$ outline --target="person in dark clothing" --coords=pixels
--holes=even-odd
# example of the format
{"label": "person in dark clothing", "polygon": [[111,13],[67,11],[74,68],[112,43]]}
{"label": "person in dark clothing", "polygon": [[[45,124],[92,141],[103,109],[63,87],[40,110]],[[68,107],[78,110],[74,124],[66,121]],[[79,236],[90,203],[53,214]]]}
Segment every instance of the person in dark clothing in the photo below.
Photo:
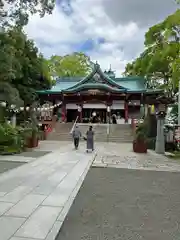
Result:
{"label": "person in dark clothing", "polygon": [[89,129],[86,134],[87,138],[87,147],[86,151],[88,152],[88,150],[90,150],[94,151],[94,131],[92,130],[92,126],[90,126]]}
{"label": "person in dark clothing", "polygon": [[112,122],[113,124],[117,124],[116,115],[114,113],[112,116]]}
{"label": "person in dark clothing", "polygon": [[79,143],[81,136],[81,132],[78,127],[77,125],[73,131],[72,136],[73,136],[75,149],[78,149]]}

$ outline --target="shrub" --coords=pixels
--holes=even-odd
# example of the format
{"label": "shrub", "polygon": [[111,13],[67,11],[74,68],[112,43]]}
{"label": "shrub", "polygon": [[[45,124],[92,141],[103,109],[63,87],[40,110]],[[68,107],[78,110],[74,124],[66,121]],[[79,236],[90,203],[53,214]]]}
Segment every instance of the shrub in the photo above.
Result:
{"label": "shrub", "polygon": [[147,139],[147,127],[146,123],[140,123],[136,129],[135,136],[135,140],[138,141],[144,141],[144,143]]}
{"label": "shrub", "polygon": [[12,127],[12,125],[5,123],[0,125],[0,152],[2,153],[7,152],[19,152],[23,149],[24,143],[24,139],[22,135],[20,133],[18,128],[16,128]]}

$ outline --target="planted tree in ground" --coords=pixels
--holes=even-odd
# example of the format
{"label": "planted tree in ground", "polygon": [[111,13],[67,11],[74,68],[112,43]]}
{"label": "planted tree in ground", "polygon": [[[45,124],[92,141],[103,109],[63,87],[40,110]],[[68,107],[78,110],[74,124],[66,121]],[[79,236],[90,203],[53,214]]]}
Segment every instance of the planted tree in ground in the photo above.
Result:
{"label": "planted tree in ground", "polygon": [[172,96],[177,92],[178,88],[178,78],[180,71],[179,72],[180,67],[179,63],[180,55],[180,10],[177,10],[176,12],[168,17],[162,22],[159,24],[155,25],[149,29],[145,36],[145,50],[134,62],[127,64],[124,75],[139,75],[144,77],[147,79],[147,83],[149,87],[162,88],[167,91],[170,96]]}
{"label": "planted tree in ground", "polygon": [[[37,96],[35,91],[42,89],[46,89],[50,87],[52,82],[47,68],[43,56],[38,53],[38,50],[35,46],[33,41],[27,39],[27,37],[24,33],[21,28],[15,27],[5,32],[0,32],[0,56],[2,64],[0,64],[0,90],[5,86],[4,91],[4,96],[12,100],[10,103],[18,103],[17,98],[18,96],[17,91],[19,92],[19,96],[26,104],[30,104],[34,101]],[[12,94],[9,98],[8,92]],[[16,89],[15,93],[12,89]],[[14,92],[14,98],[12,95]]]}

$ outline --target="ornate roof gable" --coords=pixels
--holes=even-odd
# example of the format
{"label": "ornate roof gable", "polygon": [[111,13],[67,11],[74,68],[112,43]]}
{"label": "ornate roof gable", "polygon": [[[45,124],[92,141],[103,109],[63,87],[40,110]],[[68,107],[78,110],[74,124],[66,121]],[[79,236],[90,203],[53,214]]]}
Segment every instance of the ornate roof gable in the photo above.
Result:
{"label": "ornate roof gable", "polygon": [[105,74],[103,72],[101,69],[99,64],[97,63],[95,64],[93,64],[93,68],[91,73],[83,79],[73,86],[67,89],[69,92],[71,89],[75,89],[80,87],[81,86],[83,87],[84,84],[96,84],[96,85],[100,84],[100,85],[104,84],[112,88],[120,89],[124,89],[125,90],[127,88],[122,87],[118,84],[112,79]]}

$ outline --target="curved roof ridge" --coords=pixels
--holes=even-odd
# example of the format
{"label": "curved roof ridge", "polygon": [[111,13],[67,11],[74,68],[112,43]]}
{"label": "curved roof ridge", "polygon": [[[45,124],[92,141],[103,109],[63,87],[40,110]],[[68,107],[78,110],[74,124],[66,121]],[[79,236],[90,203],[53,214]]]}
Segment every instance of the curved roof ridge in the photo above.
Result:
{"label": "curved roof ridge", "polygon": [[94,73],[98,73],[106,80],[111,84],[117,87],[118,88],[128,89],[126,88],[122,86],[121,86],[115,82],[115,81],[105,74],[103,72],[101,69],[99,64],[97,62],[95,65],[94,63],[94,68],[90,74],[85,77],[73,86],[67,89],[68,90],[72,90],[70,89],[76,88],[81,85],[86,83],[89,80],[96,74]]}
{"label": "curved roof ridge", "polygon": [[74,87],[72,87],[63,91],[63,92],[67,92],[80,90],[84,88],[85,89],[97,89],[95,88],[100,87],[102,89],[108,89],[113,92],[120,92],[121,90],[125,90],[123,89],[118,88],[114,88],[110,86],[109,86],[106,84],[99,83],[95,84],[85,83],[85,84]]}

